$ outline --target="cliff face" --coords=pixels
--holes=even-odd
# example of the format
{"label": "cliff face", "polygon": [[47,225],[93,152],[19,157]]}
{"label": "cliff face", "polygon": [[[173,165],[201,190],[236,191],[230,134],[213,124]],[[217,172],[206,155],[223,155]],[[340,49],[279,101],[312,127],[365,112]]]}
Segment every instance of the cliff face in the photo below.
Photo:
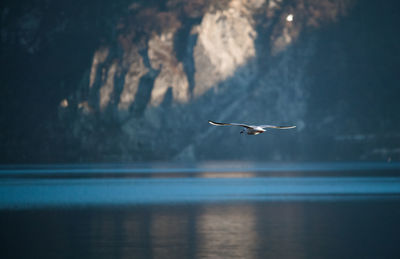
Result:
{"label": "cliff face", "polygon": [[[223,158],[227,159],[241,157],[222,150],[220,154],[214,154],[210,148],[223,137],[227,140],[218,144],[229,150],[240,144],[231,130],[212,129],[207,123],[208,119],[232,121],[286,123],[299,125],[299,132],[304,128],[305,101],[304,76],[303,67],[307,65],[307,59],[312,53],[312,41],[307,39],[301,49],[303,56],[296,54],[296,50],[288,50],[305,29],[331,22],[345,14],[352,2],[298,2],[294,5],[279,1],[243,0],[225,1],[203,1],[191,2],[170,1],[164,6],[145,6],[138,3],[130,6],[130,11],[116,25],[116,40],[110,44],[102,46],[95,52],[88,79],[74,96],[67,97],[75,100],[81,108],[74,112],[79,119],[73,122],[74,137],[82,140],[82,148],[91,151],[94,147],[113,159],[121,156],[123,160],[170,159],[180,159],[185,160]],[[252,152],[251,145],[245,145],[248,159],[258,155],[260,146]],[[285,132],[286,138],[293,141],[294,132]],[[264,144],[271,140],[263,139]],[[68,113],[68,106],[63,112]],[[271,158],[271,153],[265,156]],[[273,153],[275,157],[281,156]]]}
{"label": "cliff face", "polygon": [[[109,12],[105,17],[94,14],[96,24],[91,24],[94,19],[88,19],[88,28],[104,28],[104,32],[92,33],[90,39],[98,39],[88,44],[91,48],[84,51],[87,62],[79,66],[80,71],[70,69],[74,79],[63,83],[64,90],[57,93],[57,122],[51,122],[48,130],[53,139],[62,138],[59,146],[69,143],[65,148],[65,159],[88,161],[196,160],[239,159],[272,161],[289,160],[330,160],[379,159],[398,156],[395,146],[388,147],[375,132],[362,130],[363,119],[347,119],[348,126],[353,123],[351,132],[336,125],[353,106],[343,107],[353,100],[347,94],[348,84],[353,78],[338,79],[350,69],[357,70],[349,59],[356,49],[343,40],[350,29],[345,29],[346,24],[352,24],[356,30],[360,28],[359,18],[366,16],[374,4],[364,9],[354,1],[327,1],[206,0],[187,1],[172,0],[168,1],[123,1],[112,7],[102,6],[100,13]],[[296,124],[297,130],[271,133],[257,138],[239,136],[239,129],[211,127],[207,119],[265,124]],[[19,40],[22,48],[34,53],[43,49],[43,37],[34,36],[35,28],[46,19],[44,1],[22,21],[37,16],[37,21],[28,22],[26,35]],[[367,143],[375,147],[380,143],[385,146],[385,155],[360,150],[360,145],[352,138],[357,134],[361,136],[371,135],[374,140]],[[350,138],[352,152],[337,153],[346,136]],[[335,90],[339,91],[329,108],[319,100],[330,97]],[[390,125],[394,114],[388,113],[382,129]],[[72,21],[66,18],[58,22],[68,28]],[[381,82],[364,88],[367,93]],[[399,136],[387,132],[391,139],[399,140]],[[55,35],[66,37],[66,33],[55,31]],[[325,146],[334,144],[334,148],[323,150]],[[359,107],[364,107],[368,102],[361,101]],[[327,133],[322,132],[322,126],[328,128]],[[330,85],[337,79],[338,86]],[[79,62],[76,55],[73,63]],[[13,9],[7,6],[3,11]],[[325,107],[325,113],[318,107]],[[339,37],[331,36],[332,31]]]}

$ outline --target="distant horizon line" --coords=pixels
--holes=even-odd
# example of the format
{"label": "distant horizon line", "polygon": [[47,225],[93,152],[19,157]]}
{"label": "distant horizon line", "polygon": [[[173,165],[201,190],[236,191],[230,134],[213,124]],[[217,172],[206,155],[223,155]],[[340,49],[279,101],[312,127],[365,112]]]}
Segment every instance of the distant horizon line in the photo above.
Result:
{"label": "distant horizon line", "polygon": [[213,172],[240,172],[244,171],[249,172],[285,172],[336,171],[382,170],[393,170],[400,169],[400,162],[363,161],[343,162],[259,162],[237,161],[204,161],[202,162],[150,162],[128,163],[88,163],[80,164],[76,163],[70,164],[18,164],[0,165],[0,174],[52,173],[144,173],[190,173]]}

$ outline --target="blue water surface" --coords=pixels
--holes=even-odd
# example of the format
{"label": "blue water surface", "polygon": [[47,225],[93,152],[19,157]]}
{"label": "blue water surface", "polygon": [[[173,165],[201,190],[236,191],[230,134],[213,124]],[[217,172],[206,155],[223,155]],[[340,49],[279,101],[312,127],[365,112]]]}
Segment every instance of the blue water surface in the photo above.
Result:
{"label": "blue water surface", "polygon": [[277,164],[227,163],[179,164],[163,164],[105,164],[4,166],[0,167],[0,208],[21,208],[57,206],[128,205],[153,204],[243,201],[300,201],[372,199],[398,199],[400,195],[400,163],[323,163]]}

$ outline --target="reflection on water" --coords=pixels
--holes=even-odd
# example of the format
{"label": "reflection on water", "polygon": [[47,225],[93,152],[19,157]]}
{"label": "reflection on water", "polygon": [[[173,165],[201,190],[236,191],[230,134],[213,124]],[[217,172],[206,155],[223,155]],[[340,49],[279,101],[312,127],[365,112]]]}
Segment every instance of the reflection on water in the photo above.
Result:
{"label": "reflection on water", "polygon": [[[281,170],[260,170],[261,166],[250,168],[246,171],[241,167],[229,172],[218,166],[202,170],[172,170],[148,169],[144,170],[127,168],[116,173],[110,168],[101,167],[100,169],[70,166],[55,168],[44,167],[32,172],[32,168],[0,168],[0,231],[2,248],[15,258],[238,258],[400,258],[400,222],[400,171],[394,167],[377,170],[338,171],[334,170],[313,171]],[[66,172],[73,169],[71,175]]]}
{"label": "reflection on water", "polygon": [[181,214],[168,211],[161,211],[163,212],[151,215],[150,232],[150,239],[152,255],[155,258],[162,258],[168,255],[172,258],[184,258],[193,253],[192,248],[184,237],[190,237],[190,231],[194,222],[190,221],[189,215],[182,216]]}
{"label": "reflection on water", "polygon": [[198,217],[196,225],[199,233],[198,248],[198,253],[195,253],[201,258],[210,258],[214,257],[225,258],[255,258],[257,243],[256,221],[255,208],[252,206],[246,205],[242,205],[239,209],[234,206],[225,206],[221,207],[217,206],[211,206],[204,209]]}
{"label": "reflection on water", "polygon": [[400,258],[399,238],[400,228],[400,207],[398,201],[375,201],[329,202],[275,202],[213,203],[190,205],[153,205],[126,207],[98,207],[74,209],[55,208],[51,209],[21,210],[0,211],[0,221],[2,246],[11,258],[192,258],[373,258]]}

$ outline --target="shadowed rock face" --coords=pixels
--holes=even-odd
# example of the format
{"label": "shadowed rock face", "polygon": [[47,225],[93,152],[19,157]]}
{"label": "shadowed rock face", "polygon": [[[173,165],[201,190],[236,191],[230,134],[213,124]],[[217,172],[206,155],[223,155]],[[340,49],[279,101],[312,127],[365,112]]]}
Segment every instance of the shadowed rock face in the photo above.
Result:
{"label": "shadowed rock face", "polygon": [[[273,161],[332,159],[346,160],[383,158],[399,156],[394,145],[388,147],[372,127],[364,131],[362,115],[356,120],[346,119],[352,130],[338,126],[352,106],[344,107],[352,99],[345,93],[352,78],[344,76],[347,70],[358,71],[349,59],[359,48],[345,44],[364,43],[350,38],[348,24],[362,36],[362,21],[377,4],[364,5],[351,0],[322,1],[306,0],[299,1],[257,0],[201,0],[191,1],[171,0],[166,1],[121,1],[118,5],[102,6],[109,14],[96,16],[94,6],[81,7],[95,17],[81,20],[90,28],[104,28],[105,34],[94,34],[90,39],[96,38],[85,51],[88,61],[72,72],[74,79],[66,82],[68,90],[58,91],[55,105],[51,106],[57,113],[57,121],[52,118],[48,131],[52,138],[63,139],[52,149],[60,149],[64,142],[73,144],[60,153],[61,160],[108,161],[178,160],[184,161],[224,159],[239,159]],[[44,3],[38,2],[33,10],[22,12],[15,23],[20,34],[15,36],[21,49],[40,60],[38,53],[46,46],[44,38],[36,33],[49,15]],[[245,138],[239,135],[240,128],[216,128],[207,124],[208,119],[259,124],[296,124],[297,130],[268,132],[262,136]],[[352,135],[372,136],[367,145],[373,149],[379,142],[384,146],[381,152],[366,152]],[[336,154],[346,136],[351,138],[351,153]],[[68,28],[58,34],[61,39],[67,38],[71,17],[58,21],[57,26]],[[384,128],[389,126],[393,114],[386,114]],[[3,21],[13,7],[3,7]],[[331,107],[321,106],[320,99],[326,98]],[[339,93],[333,101],[328,99],[336,89]],[[365,88],[367,93],[380,83]],[[388,133],[390,138],[399,140],[399,136]],[[359,107],[367,106],[367,101],[360,101]],[[391,76],[392,71],[380,72]],[[3,30],[2,37],[10,31]],[[334,145],[332,151],[325,148]],[[318,108],[325,107],[326,113]]]}

